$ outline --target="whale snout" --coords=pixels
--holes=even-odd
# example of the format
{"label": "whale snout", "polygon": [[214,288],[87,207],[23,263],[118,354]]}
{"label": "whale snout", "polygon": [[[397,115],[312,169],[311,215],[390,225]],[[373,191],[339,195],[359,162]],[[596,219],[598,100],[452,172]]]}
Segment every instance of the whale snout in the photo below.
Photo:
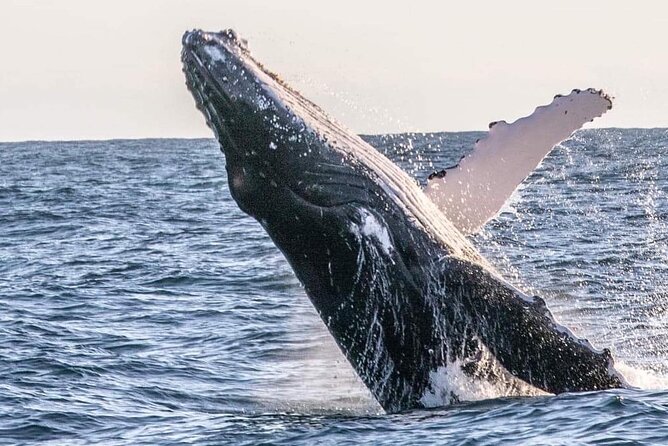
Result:
{"label": "whale snout", "polygon": [[207,32],[196,29],[184,32],[182,39],[182,52],[181,56],[187,85],[195,99],[197,108],[203,112],[207,125],[211,128],[227,154],[238,152],[237,145],[242,144],[238,131],[248,123],[248,109],[256,111],[263,102],[258,99],[260,93],[255,76],[250,68],[250,59],[243,40],[232,29],[216,32]]}
{"label": "whale snout", "polygon": [[247,40],[240,37],[237,32],[232,29],[228,29],[216,32],[208,32],[198,29],[194,29],[185,32],[182,37],[182,44],[184,49],[192,49],[204,45],[220,45],[232,48],[233,47],[237,47],[243,50],[247,50],[248,48]]}

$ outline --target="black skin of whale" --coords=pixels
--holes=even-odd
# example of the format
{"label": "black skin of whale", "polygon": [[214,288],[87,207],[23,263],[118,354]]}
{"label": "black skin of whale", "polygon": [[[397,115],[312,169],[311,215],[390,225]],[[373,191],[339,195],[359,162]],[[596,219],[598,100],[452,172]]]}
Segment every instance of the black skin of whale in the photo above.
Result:
{"label": "black skin of whale", "polygon": [[[264,94],[253,70],[263,71],[313,113],[327,119],[320,109],[287,87],[250,57],[241,41],[232,30],[215,33],[194,31],[184,34],[182,58],[187,85],[217,138],[224,153],[231,194],[242,210],[258,220],[287,259],[317,311],[354,369],[387,413],[423,407],[422,395],[430,389],[430,372],[457,358],[463,361],[466,373],[494,381],[494,373],[478,363],[481,342],[513,376],[549,393],[596,390],[621,387],[625,384],[614,369],[609,350],[596,351],[586,342],[557,330],[541,298],[520,299],[518,291],[478,264],[449,255],[448,247],[412,221],[408,211],[378,181],[374,171],[354,156],[335,149],[294,115],[292,110],[278,105],[275,98]],[[387,229],[387,239],[366,234],[362,229],[369,218]],[[224,58],[212,58],[204,48],[214,48]],[[241,58],[254,66],[252,71],[244,68]],[[263,106],[257,105],[257,95],[267,98]]]}

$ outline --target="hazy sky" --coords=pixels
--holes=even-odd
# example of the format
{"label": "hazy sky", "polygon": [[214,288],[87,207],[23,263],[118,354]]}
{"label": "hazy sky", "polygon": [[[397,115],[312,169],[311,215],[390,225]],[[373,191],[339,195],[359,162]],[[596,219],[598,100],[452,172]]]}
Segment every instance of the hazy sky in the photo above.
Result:
{"label": "hazy sky", "polygon": [[393,1],[341,0],[322,2],[311,0],[102,0],[0,0],[0,140],[212,136],[184,85],[180,62],[180,38],[186,28],[216,30],[232,27],[247,39],[255,56],[358,133],[484,129],[491,120],[512,120],[531,112],[536,105],[549,102],[554,94],[592,86],[606,89],[617,98],[616,107],[596,123],[600,126],[668,127],[668,2],[664,1],[481,1]]}

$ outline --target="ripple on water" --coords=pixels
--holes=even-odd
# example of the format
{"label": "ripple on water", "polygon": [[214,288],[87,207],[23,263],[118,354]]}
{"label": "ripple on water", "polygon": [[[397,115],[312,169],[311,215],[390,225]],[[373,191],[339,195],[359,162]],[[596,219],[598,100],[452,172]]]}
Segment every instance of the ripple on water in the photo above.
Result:
{"label": "ripple on water", "polygon": [[[605,130],[582,131],[547,158],[501,213],[474,241],[513,283],[544,296],[559,319],[598,346],[613,346],[620,367],[640,389],[465,403],[441,409],[384,416],[350,368],[308,302],[292,271],[258,224],[240,212],[228,193],[223,160],[214,140],[152,140],[88,142],[37,142],[0,144],[0,436],[0,443],[103,444],[482,444],[664,444],[668,436],[668,397],[666,389],[668,346],[666,259],[668,252],[666,130]],[[481,133],[457,133],[389,135],[367,138],[423,181],[429,172],[456,162]]]}

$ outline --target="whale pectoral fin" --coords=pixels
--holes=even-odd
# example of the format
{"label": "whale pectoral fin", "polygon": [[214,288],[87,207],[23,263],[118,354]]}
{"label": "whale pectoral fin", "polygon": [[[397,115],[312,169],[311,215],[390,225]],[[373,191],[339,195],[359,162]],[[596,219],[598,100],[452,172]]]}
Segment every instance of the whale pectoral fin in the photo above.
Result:
{"label": "whale pectoral fin", "polygon": [[602,115],[613,106],[611,98],[601,90],[589,89],[584,91],[574,90],[567,96],[557,95],[549,105],[538,107],[532,114],[509,124],[504,121],[490,123],[487,136],[477,141],[473,151],[452,168],[430,175],[425,191],[427,195],[445,214],[452,223],[465,234],[477,232],[486,222],[495,216],[520,183],[533,171],[553,147],[569,137],[584,124]]}

